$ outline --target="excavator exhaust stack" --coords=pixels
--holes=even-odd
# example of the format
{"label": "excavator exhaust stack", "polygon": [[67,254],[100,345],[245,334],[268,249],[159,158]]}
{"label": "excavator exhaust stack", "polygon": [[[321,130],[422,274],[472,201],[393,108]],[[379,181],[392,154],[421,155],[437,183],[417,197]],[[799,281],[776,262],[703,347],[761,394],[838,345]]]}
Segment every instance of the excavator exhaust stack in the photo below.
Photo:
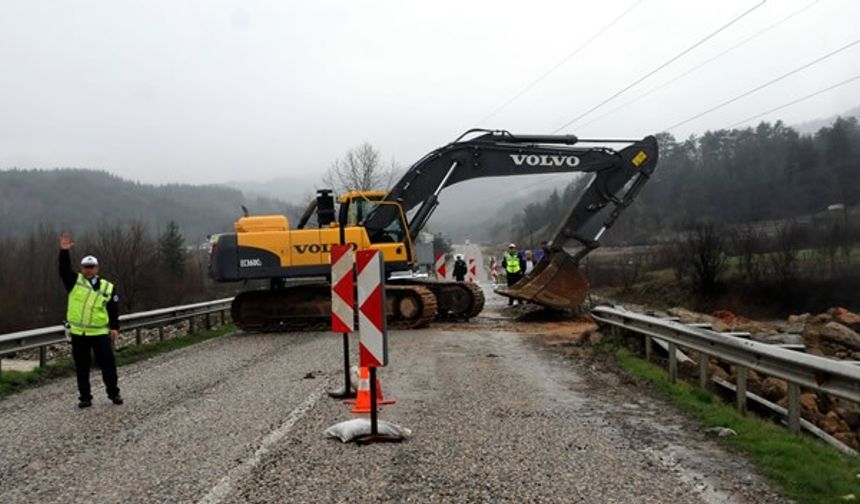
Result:
{"label": "excavator exhaust stack", "polygon": [[510,288],[499,288],[495,292],[510,298],[534,303],[558,310],[572,310],[577,308],[585,301],[589,291],[589,283],[578,267],[576,260],[565,251],[560,250],[552,252],[549,258],[543,260],[528,274]]}

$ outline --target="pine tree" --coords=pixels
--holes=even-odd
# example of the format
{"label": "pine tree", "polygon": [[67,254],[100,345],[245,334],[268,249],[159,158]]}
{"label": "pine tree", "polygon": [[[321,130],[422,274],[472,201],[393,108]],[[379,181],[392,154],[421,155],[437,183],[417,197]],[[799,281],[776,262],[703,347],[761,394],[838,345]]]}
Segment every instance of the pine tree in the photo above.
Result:
{"label": "pine tree", "polygon": [[171,220],[162,234],[159,239],[159,250],[163,266],[172,280],[179,280],[184,278],[185,272],[186,255],[184,243],[184,238],[179,231],[179,227],[175,222]]}

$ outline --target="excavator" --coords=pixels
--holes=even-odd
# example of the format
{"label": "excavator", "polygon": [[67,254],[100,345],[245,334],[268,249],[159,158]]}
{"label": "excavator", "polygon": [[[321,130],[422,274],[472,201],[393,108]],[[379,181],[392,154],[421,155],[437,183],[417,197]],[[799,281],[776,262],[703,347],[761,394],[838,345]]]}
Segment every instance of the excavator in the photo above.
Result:
{"label": "excavator", "polygon": [[[459,182],[484,177],[579,172],[593,175],[590,182],[551,235],[549,257],[511,288],[496,290],[502,295],[561,310],[575,309],[585,301],[589,285],[577,264],[598,245],[602,235],[629,205],[655,170],[658,158],[657,140],[652,135],[639,140],[580,139],[573,135],[516,135],[504,130],[471,129],[450,143],[427,154],[408,169],[389,191],[351,191],[339,196],[337,210],[331,190],[321,190],[293,228],[285,215],[243,216],[234,223],[234,232],[212,235],[209,274],[219,283],[266,279],[269,288],[244,291],[235,297],[230,310],[234,321],[242,330],[263,332],[326,329],[330,323],[330,249],[333,244],[348,243],[355,249],[376,249],[382,253],[386,275],[385,294],[389,328],[421,328],[435,319],[460,320],[473,318],[484,308],[483,290],[471,283],[421,278],[402,274],[414,270],[416,262],[413,240],[424,227],[438,205],[441,191]],[[606,216],[599,231],[592,237],[582,235],[585,225],[606,207]],[[574,240],[581,246],[572,256],[563,247]],[[609,146],[623,144],[619,150]]]}

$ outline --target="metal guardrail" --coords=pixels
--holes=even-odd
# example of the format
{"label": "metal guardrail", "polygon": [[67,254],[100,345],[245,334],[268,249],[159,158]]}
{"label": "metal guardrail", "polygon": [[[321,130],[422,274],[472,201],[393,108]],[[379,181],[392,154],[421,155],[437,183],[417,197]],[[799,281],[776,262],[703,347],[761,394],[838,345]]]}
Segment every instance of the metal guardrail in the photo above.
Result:
{"label": "metal guardrail", "polygon": [[[219,313],[221,322],[225,321],[225,313],[230,307],[233,298],[224,298],[218,300],[171,307],[123,315],[119,317],[122,332],[134,330],[136,343],[141,344],[141,329],[155,327],[159,328],[159,336],[163,339],[163,326],[173,324],[187,319],[190,324],[190,332],[196,332],[195,317],[206,316],[206,328],[211,327],[210,314]],[[56,325],[47,327],[22,331],[0,335],[0,358],[8,354],[19,351],[39,348],[40,366],[45,366],[47,358],[46,346],[65,342],[65,329],[63,325]]]}
{"label": "metal guardrail", "polygon": [[850,363],[803,353],[776,346],[744,339],[698,327],[692,327],[671,319],[665,319],[641,314],[617,307],[600,306],[592,309],[591,314],[598,321],[612,326],[618,330],[627,330],[644,336],[646,359],[651,361],[654,339],[667,342],[669,375],[671,381],[676,381],[678,374],[679,347],[694,350],[699,353],[699,386],[706,389],[711,381],[709,363],[712,358],[734,365],[736,369],[736,379],[734,385],[737,409],[745,413],[749,396],[755,396],[747,392],[747,372],[750,368],[761,374],[786,380],[788,387],[788,401],[787,424],[790,431],[799,433],[802,423],[808,423],[800,417],[800,387],[828,394],[860,404],[860,368]]}

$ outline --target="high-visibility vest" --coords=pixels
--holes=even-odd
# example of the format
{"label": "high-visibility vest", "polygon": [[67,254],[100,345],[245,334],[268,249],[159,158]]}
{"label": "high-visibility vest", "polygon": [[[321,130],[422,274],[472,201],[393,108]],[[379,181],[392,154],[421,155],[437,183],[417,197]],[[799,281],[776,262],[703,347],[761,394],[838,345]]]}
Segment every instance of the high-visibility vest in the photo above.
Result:
{"label": "high-visibility vest", "polygon": [[97,336],[109,334],[109,317],[106,307],[113,294],[114,284],[102,278],[98,290],[94,289],[89,280],[79,273],[75,284],[68,297],[66,320],[70,327],[70,332],[75,335]]}
{"label": "high-visibility vest", "polygon": [[505,268],[508,273],[516,273],[520,272],[521,268],[519,255],[515,253],[513,254],[506,251],[504,254],[505,264]]}

